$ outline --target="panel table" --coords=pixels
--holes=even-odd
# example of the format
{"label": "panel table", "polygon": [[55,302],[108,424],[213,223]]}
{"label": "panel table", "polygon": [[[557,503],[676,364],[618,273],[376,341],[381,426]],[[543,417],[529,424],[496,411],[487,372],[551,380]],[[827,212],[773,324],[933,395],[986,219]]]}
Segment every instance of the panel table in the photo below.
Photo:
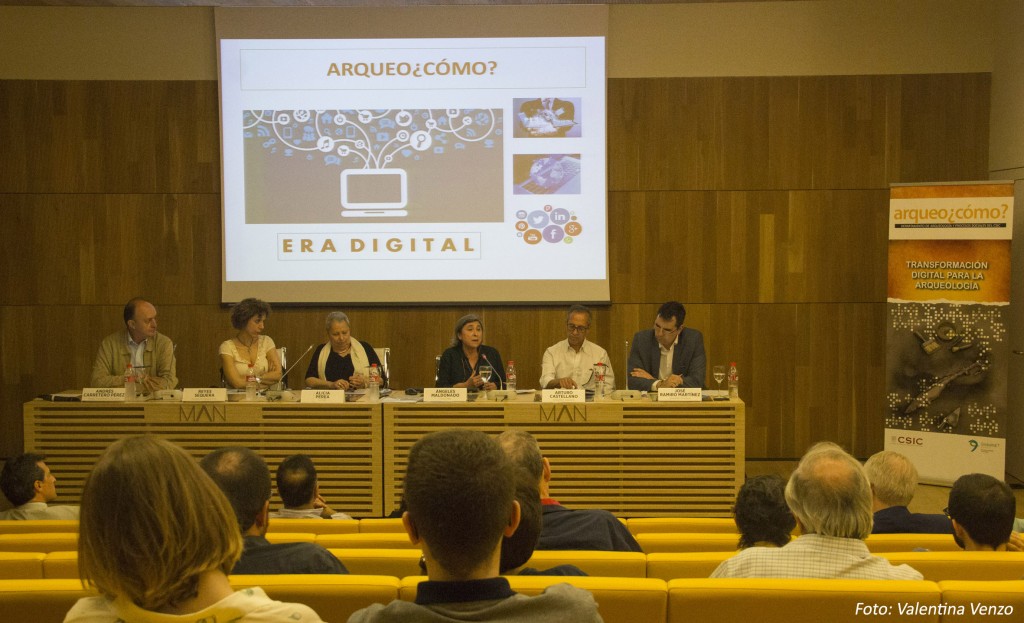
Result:
{"label": "panel table", "polygon": [[[25,448],[48,455],[47,462],[59,480],[59,502],[77,503],[86,477],[99,455],[113,440],[127,435],[154,434],[179,444],[198,458],[219,447],[240,445],[252,448],[266,459],[273,474],[282,459],[296,452],[308,453],[316,464],[322,494],[332,507],[356,517],[379,517],[383,509],[382,472],[381,404],[356,403],[340,405],[254,402],[199,403],[149,401],[132,403],[114,402],[50,402],[38,399],[26,403],[23,408]],[[272,509],[280,506],[276,492],[272,498]]]}
{"label": "panel table", "polygon": [[654,516],[728,517],[744,472],[744,404],[741,400],[661,403],[649,401],[572,403],[560,404],[534,402],[529,394],[513,402],[429,403],[385,403],[383,411],[384,502],[386,512],[399,506],[409,447],[424,434],[449,427],[467,427],[495,435],[508,427],[523,428],[535,436],[553,468],[551,496],[572,508],[604,508],[621,517]]}

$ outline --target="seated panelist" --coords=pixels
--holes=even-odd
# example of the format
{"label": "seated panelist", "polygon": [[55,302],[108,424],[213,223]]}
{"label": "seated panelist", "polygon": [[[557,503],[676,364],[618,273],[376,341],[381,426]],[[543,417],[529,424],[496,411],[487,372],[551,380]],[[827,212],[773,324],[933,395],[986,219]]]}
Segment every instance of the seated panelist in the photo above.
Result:
{"label": "seated panelist", "polygon": [[154,305],[140,298],[134,298],[125,305],[123,312],[125,328],[108,335],[101,344],[94,361],[90,383],[92,387],[110,387],[123,386],[126,365],[130,364],[143,372],[140,381],[144,394],[163,389],[174,389],[178,382],[175,369],[174,348],[171,338],[157,332],[157,311]]}
{"label": "seated panelist", "polygon": [[259,299],[247,298],[234,305],[231,310],[231,324],[238,332],[236,336],[222,343],[219,350],[224,377],[229,387],[236,388],[244,388],[250,364],[262,385],[272,385],[282,378],[282,367],[275,343],[270,337],[263,334],[265,319],[269,316],[271,309],[269,304]]}
{"label": "seated panelist", "polygon": [[318,346],[314,352],[306,372],[306,386],[316,389],[341,389],[346,390],[363,388],[367,385],[366,371],[371,365],[376,364],[381,375],[382,387],[386,382],[383,367],[375,350],[369,343],[352,337],[349,318],[343,312],[332,312],[327,315],[326,322],[327,342]]}
{"label": "seated panelist", "polygon": [[[481,319],[473,313],[462,317],[457,321],[451,346],[442,353],[438,368],[437,387],[445,387],[468,388],[472,390],[493,390],[505,384],[505,373],[500,355],[496,349],[483,344],[483,328]],[[490,366],[493,371],[487,383],[478,372],[481,365]]]}
{"label": "seated panelist", "polygon": [[628,360],[628,389],[654,392],[660,388],[686,387],[691,388],[704,388],[706,368],[706,358],[702,334],[697,330],[684,326],[686,312],[684,306],[678,302],[672,301],[662,304],[655,317],[653,329],[637,332],[634,336]]}

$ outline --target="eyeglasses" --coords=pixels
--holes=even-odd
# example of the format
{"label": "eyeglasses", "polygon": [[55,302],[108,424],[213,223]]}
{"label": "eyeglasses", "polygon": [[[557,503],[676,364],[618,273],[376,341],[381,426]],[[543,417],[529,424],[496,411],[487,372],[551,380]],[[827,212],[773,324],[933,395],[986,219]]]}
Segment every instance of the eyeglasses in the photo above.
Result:
{"label": "eyeglasses", "polygon": [[567,323],[567,328],[570,333],[584,333],[589,330],[589,326],[580,326],[569,323]]}
{"label": "eyeglasses", "polygon": [[654,329],[655,333],[664,334],[669,334],[674,333],[678,331],[682,328],[681,325],[671,329],[663,327],[656,322],[654,325]]}
{"label": "eyeglasses", "polygon": [[943,509],[943,514],[949,519],[951,519],[949,512],[949,508],[948,506]]}

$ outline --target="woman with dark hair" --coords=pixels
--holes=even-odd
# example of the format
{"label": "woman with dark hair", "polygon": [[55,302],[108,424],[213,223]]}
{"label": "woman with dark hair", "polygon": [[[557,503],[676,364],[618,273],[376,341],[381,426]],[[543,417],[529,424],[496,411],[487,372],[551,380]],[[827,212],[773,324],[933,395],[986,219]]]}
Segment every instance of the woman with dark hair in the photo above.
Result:
{"label": "woman with dark hair", "polygon": [[[469,314],[462,317],[457,321],[451,346],[442,353],[438,368],[437,387],[464,387],[474,390],[492,390],[503,386],[505,382],[505,373],[500,354],[495,348],[483,344],[483,329],[482,320],[476,314]],[[487,382],[480,376],[479,369],[481,365],[491,366],[491,380]]]}
{"label": "woman with dark hair", "polygon": [[786,502],[784,493],[786,484],[782,478],[776,475],[764,475],[750,478],[742,485],[737,495],[734,511],[734,520],[741,535],[738,546],[741,549],[758,546],[780,547],[788,543],[796,523],[795,519]]}
{"label": "woman with dark hair", "polygon": [[271,309],[269,304],[259,299],[247,298],[234,305],[231,310],[231,324],[237,332],[236,336],[222,343],[219,350],[224,377],[230,387],[240,389],[246,387],[246,379],[250,365],[262,385],[266,386],[274,384],[281,379],[283,371],[275,343],[269,336],[263,335],[265,319],[269,316]]}

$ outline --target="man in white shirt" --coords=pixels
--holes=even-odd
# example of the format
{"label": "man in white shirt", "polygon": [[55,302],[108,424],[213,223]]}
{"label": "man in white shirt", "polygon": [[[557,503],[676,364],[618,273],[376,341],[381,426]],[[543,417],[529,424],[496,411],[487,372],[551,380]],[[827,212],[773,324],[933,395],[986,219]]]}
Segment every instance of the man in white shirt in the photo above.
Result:
{"label": "man in white shirt", "polygon": [[0,520],[79,519],[79,506],[50,506],[49,502],[54,501],[57,497],[55,486],[56,480],[45,462],[45,457],[32,453],[24,453],[7,460],[0,475],[0,489],[15,508],[0,513]]}
{"label": "man in white shirt", "polygon": [[612,390],[615,386],[614,374],[607,352],[603,348],[585,339],[591,327],[592,311],[584,305],[573,305],[569,310],[566,317],[567,339],[559,342],[547,349],[543,356],[540,386],[546,389],[560,388],[569,389],[581,388],[588,389],[596,388],[598,378],[597,365],[602,364],[604,371],[604,387]]}

